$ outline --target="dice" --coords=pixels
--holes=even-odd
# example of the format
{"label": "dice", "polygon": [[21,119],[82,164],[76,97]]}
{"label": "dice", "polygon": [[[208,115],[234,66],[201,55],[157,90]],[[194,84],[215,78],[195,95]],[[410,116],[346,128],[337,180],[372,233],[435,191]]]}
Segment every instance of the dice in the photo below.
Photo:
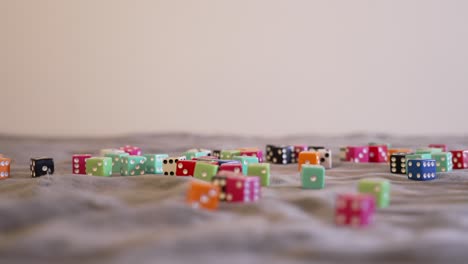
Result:
{"label": "dice", "polygon": [[268,163],[254,163],[248,165],[247,174],[247,176],[256,176],[260,178],[261,186],[269,186],[270,184],[270,164]]}
{"label": "dice", "polygon": [[319,153],[320,163],[325,169],[331,169],[332,167],[332,151],[328,149],[319,149],[317,152]]}
{"label": "dice", "polygon": [[211,152],[210,150],[202,149],[191,149],[182,154],[185,156],[187,160],[191,160],[191,159],[200,157],[205,156],[211,156]]}
{"label": "dice", "polygon": [[86,160],[86,174],[92,176],[111,176],[112,174],[112,159],[109,157],[91,157]]}
{"label": "dice", "polygon": [[340,147],[339,152],[339,157],[340,161],[346,161],[347,155],[347,147]]}
{"label": "dice", "polygon": [[72,156],[72,173],[75,174],[81,174],[85,175],[86,173],[86,161],[89,157],[90,159],[92,155],[88,154],[76,154]]}
{"label": "dice", "polygon": [[256,157],[258,158],[258,162],[263,162],[263,151],[259,150],[244,150],[240,152],[240,156],[247,156]]}
{"label": "dice", "polygon": [[130,156],[126,156],[122,157],[122,163],[121,170],[120,172],[122,176],[127,176],[144,175],[145,173],[145,165],[147,158],[143,156],[129,155]]}
{"label": "dice", "polygon": [[182,156],[178,157],[167,157],[163,159],[163,163],[162,167],[163,171],[163,174],[166,175],[174,176],[176,171],[177,162],[180,160],[186,160],[185,156]]}
{"label": "dice", "polygon": [[453,169],[464,169],[468,168],[468,150],[455,150],[451,151],[452,155],[453,167]]}
{"label": "dice", "polygon": [[243,166],[242,164],[238,163],[224,163],[219,166],[219,172],[223,171],[227,171],[235,173],[242,174]]}
{"label": "dice", "polygon": [[437,171],[438,172],[448,172],[452,171],[453,167],[452,154],[451,152],[442,152],[438,153],[435,153],[431,155],[434,160],[436,161]]}
{"label": "dice", "polygon": [[362,179],[358,181],[358,192],[371,195],[375,197],[375,203],[377,208],[385,208],[389,206],[390,202],[390,181],[383,179]]}
{"label": "dice", "polygon": [[436,161],[433,159],[409,159],[411,160],[407,160],[407,163],[408,179],[412,180],[421,181],[425,181],[432,180],[436,178]]}
{"label": "dice", "polygon": [[178,176],[194,176],[195,168],[197,161],[195,160],[179,160],[176,165],[176,170],[175,175]]}
{"label": "dice", "polygon": [[292,163],[292,159],[293,147],[291,146],[283,146],[267,145],[266,148],[266,161],[269,162],[276,164],[287,164]]}
{"label": "dice", "polygon": [[221,156],[221,150],[213,150],[212,152],[212,156],[213,156],[219,159]]}
{"label": "dice", "polygon": [[145,174],[163,174],[163,160],[169,157],[167,154],[146,154],[142,155],[146,158],[145,167]]}
{"label": "dice", "polygon": [[418,154],[429,154],[438,153],[442,152],[442,149],[440,148],[419,148],[417,149],[416,149],[415,153]]}
{"label": "dice", "polygon": [[407,153],[395,153],[390,156],[390,172],[394,174],[405,174],[407,173],[406,162],[406,157]]}
{"label": "dice", "polygon": [[5,179],[9,177],[10,177],[10,173],[11,159],[6,157],[3,157],[1,154],[0,156],[0,180]]}
{"label": "dice", "polygon": [[320,163],[320,155],[318,152],[312,151],[304,151],[299,153],[298,162],[298,171],[300,171],[302,167],[302,165],[306,164],[319,165]]}
{"label": "dice", "polygon": [[297,163],[298,161],[299,153],[303,152],[304,151],[308,151],[308,146],[306,145],[293,145],[293,151],[291,155],[291,163]]}
{"label": "dice", "polygon": [[239,156],[241,152],[240,150],[222,150],[220,155],[220,159],[230,160],[231,159],[235,156]]}
{"label": "dice", "polygon": [[373,195],[365,194],[339,194],[336,198],[336,204],[335,219],[336,225],[341,226],[364,227],[372,223],[373,221],[375,210],[375,199]]}
{"label": "dice", "polygon": [[373,146],[369,146],[369,162],[374,163],[384,163],[388,162],[388,150],[386,145],[371,145]]}
{"label": "dice", "polygon": [[351,162],[358,163],[365,163],[369,162],[369,147],[367,146],[348,146],[346,152],[346,160]]}
{"label": "dice", "polygon": [[245,175],[247,175],[248,167],[249,164],[258,163],[259,163],[259,161],[257,157],[249,156],[237,156],[233,157],[233,160],[239,161],[239,162],[242,166],[242,173]]}
{"label": "dice", "polygon": [[302,167],[301,172],[301,176],[302,188],[307,189],[323,189],[325,186],[325,169],[324,167],[320,165],[316,165],[304,164]]}
{"label": "dice", "polygon": [[214,184],[202,181],[192,180],[189,185],[187,193],[187,203],[192,206],[192,208],[198,209],[199,208],[209,210],[217,210],[219,203],[219,198],[220,188]]}
{"label": "dice", "polygon": [[226,194],[227,176],[232,174],[228,171],[219,171],[217,175],[215,175],[212,179],[212,183],[217,186],[219,187],[219,200],[222,201],[226,201]]}
{"label": "dice", "polygon": [[100,155],[101,157],[105,157],[107,155],[105,154],[112,153],[125,153],[125,151],[118,149],[101,149],[100,151]]}
{"label": "dice", "polygon": [[113,174],[120,174],[121,172],[123,161],[123,157],[129,156],[129,154],[125,152],[121,153],[122,152],[109,152],[104,155],[104,157],[108,157],[111,158],[112,162],[112,170]]}
{"label": "dice", "polygon": [[313,151],[316,152],[321,149],[327,149],[323,146],[308,146],[307,150],[309,151]]}
{"label": "dice", "polygon": [[447,152],[447,146],[444,144],[429,144],[428,147],[431,148],[438,148],[442,150],[442,152]]}
{"label": "dice", "polygon": [[226,194],[226,202],[253,202],[258,200],[260,195],[260,182],[258,177],[231,176],[227,176],[226,179],[226,188],[225,186]]}
{"label": "dice", "polygon": [[431,159],[432,157],[432,155],[427,153],[409,153],[405,156],[406,158],[406,160],[413,159]]}
{"label": "dice", "polygon": [[203,181],[211,182],[213,177],[217,174],[219,166],[214,164],[212,164],[205,162],[197,162],[195,166],[194,174],[193,177]]}
{"label": "dice", "polygon": [[32,177],[38,177],[46,175],[52,175],[54,172],[54,162],[52,158],[46,157],[42,157],[40,158],[31,158],[30,168]]}
{"label": "dice", "polygon": [[125,146],[120,148],[120,150],[122,150],[130,155],[138,156],[142,155],[142,152],[140,148],[134,146],[128,145]]}

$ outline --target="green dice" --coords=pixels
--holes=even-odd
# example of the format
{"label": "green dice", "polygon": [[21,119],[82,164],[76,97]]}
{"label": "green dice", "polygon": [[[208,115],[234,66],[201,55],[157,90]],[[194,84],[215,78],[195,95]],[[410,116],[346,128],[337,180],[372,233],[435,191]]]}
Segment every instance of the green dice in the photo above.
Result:
{"label": "green dice", "polygon": [[115,173],[120,173],[122,165],[122,158],[129,155],[128,153],[113,152],[112,152],[105,153],[104,157],[110,157],[112,160],[112,172]]}
{"label": "green dice", "polygon": [[258,157],[250,156],[235,156],[234,155],[233,160],[236,160],[240,162],[242,166],[242,173],[245,175],[247,175],[248,171],[248,165],[250,164],[259,163]]}
{"label": "green dice", "polygon": [[375,197],[376,207],[380,208],[384,208],[389,206],[390,202],[390,183],[388,180],[380,179],[363,179],[358,182],[358,192],[363,193],[370,194]]}
{"label": "green dice", "polygon": [[416,149],[416,154],[428,154],[439,153],[443,151],[443,149],[439,148],[418,148],[420,149]]}
{"label": "green dice", "polygon": [[436,160],[436,171],[439,172],[447,172],[452,171],[453,167],[452,154],[451,152],[439,152],[441,153],[436,153],[432,154],[432,159]]}
{"label": "green dice", "polygon": [[213,177],[217,174],[219,166],[205,162],[197,162],[195,166],[194,174],[193,177],[204,181],[211,182]]}
{"label": "green dice", "polygon": [[260,179],[262,187],[263,186],[269,186],[270,184],[270,164],[268,163],[251,163],[253,164],[248,164],[247,175],[248,176],[258,176]]}
{"label": "green dice", "polygon": [[142,155],[146,158],[145,167],[145,173],[148,174],[163,174],[163,160],[169,156],[166,154],[144,154],[146,155]]}
{"label": "green dice", "polygon": [[93,158],[88,158],[86,161],[86,174],[96,176],[111,176],[112,174],[112,159],[109,157],[91,157]]}
{"label": "green dice", "polygon": [[124,176],[128,176],[141,175],[145,174],[145,163],[147,159],[146,157],[140,156],[126,156],[122,158],[122,162],[121,175]]}
{"label": "green dice", "polygon": [[323,166],[319,165],[315,165],[303,164],[302,167],[301,172],[301,176],[302,188],[307,189],[323,189],[325,186],[325,169]]}
{"label": "green dice", "polygon": [[185,156],[187,160],[193,160],[191,159],[201,157],[203,156],[207,156],[211,154],[211,152],[207,151],[192,151],[190,150],[184,153],[183,152],[183,156]]}
{"label": "green dice", "polygon": [[241,151],[239,150],[222,150],[220,155],[220,159],[226,160],[230,160],[235,156],[240,156]]}

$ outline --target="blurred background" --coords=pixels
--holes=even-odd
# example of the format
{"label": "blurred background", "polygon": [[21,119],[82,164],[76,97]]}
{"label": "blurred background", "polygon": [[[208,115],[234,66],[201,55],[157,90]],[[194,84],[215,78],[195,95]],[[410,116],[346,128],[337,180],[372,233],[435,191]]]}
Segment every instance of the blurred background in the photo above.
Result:
{"label": "blurred background", "polygon": [[137,0],[0,0],[0,75],[2,122],[0,132],[17,135],[62,136],[100,136],[142,132],[190,132],[252,135],[319,134],[335,134],[361,132],[407,134],[466,134],[468,127],[465,117],[466,99],[468,95],[468,1],[444,0],[386,0],[322,1],[300,0],[249,0],[231,1],[209,0]]}

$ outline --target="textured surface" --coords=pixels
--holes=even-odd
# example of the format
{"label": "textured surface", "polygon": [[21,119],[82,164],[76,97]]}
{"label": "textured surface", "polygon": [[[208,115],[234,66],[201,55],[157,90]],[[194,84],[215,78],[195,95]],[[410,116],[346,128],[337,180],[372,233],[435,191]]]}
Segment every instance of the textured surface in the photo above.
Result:
{"label": "textured surface", "polygon": [[[389,175],[387,165],[335,163],[335,168],[327,171],[326,188],[322,190],[301,190],[297,165],[272,165],[272,186],[263,189],[263,197],[260,202],[248,205],[222,205],[221,210],[215,213],[193,210],[184,204],[184,196],[188,178],[151,175],[133,177],[96,177],[71,174],[71,155],[75,153],[97,153],[100,148],[116,147],[127,144],[141,146],[144,153],[157,152],[181,153],[192,147],[223,148],[253,146],[263,146],[268,143],[301,143],[326,145],[333,149],[335,157],[339,146],[349,144],[364,144],[370,141],[390,142],[395,146],[419,147],[432,143],[447,143],[450,149],[468,147],[468,140],[461,137],[439,138],[401,138],[372,135],[355,135],[336,137],[243,138],[214,136],[210,137],[183,134],[169,135],[139,135],[131,137],[94,139],[33,139],[0,136],[0,152],[13,158],[12,178],[0,182],[0,259],[2,263],[251,263],[308,263],[312,260],[322,263],[365,263],[388,262],[439,263],[464,263],[468,256],[468,171],[464,170],[441,174],[438,180],[427,182],[408,181],[405,175]],[[336,193],[356,190],[357,179],[376,177],[389,179],[392,184],[390,208],[378,211],[375,224],[369,228],[358,230],[335,227],[333,223],[334,197]],[[56,161],[56,174],[50,177],[29,178],[28,163],[31,156],[53,156]]]}

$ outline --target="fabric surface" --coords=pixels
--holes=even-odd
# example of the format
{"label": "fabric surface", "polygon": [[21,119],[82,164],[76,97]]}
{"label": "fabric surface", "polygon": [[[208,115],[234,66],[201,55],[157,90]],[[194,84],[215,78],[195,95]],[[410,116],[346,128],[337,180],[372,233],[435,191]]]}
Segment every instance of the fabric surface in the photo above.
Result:
{"label": "fabric surface", "polygon": [[[0,136],[0,152],[14,159],[11,178],[0,182],[0,263],[312,263],[468,263],[468,169],[439,174],[438,180],[427,182],[410,181],[403,175],[392,175],[387,164],[350,164],[337,161],[338,148],[343,145],[366,144],[370,141],[388,142],[397,147],[421,147],[431,143],[447,143],[450,149],[468,148],[468,139],[463,137],[392,137],[384,135],[355,135],[328,137],[300,136],[279,138],[216,136],[201,136],[186,134],[167,134],[163,135],[138,135],[116,138],[70,139],[47,139]],[[256,146],[263,148],[268,144],[294,144],[325,145],[334,151],[334,169],[327,170],[326,188],[322,190],[302,190],[296,165],[272,165],[272,186],[262,189],[263,198],[256,204],[222,204],[218,212],[195,211],[184,203],[188,178],[155,175],[102,177],[71,175],[71,156],[75,153],[97,154],[99,149],[117,147],[127,144],[138,146],[146,153],[180,153],[192,147],[225,148]],[[375,224],[365,229],[338,228],[333,224],[335,193],[356,191],[356,182],[362,178],[385,178],[391,181],[391,206],[376,213]],[[30,178],[29,159],[37,156],[50,156],[56,160],[56,174],[48,177]]]}

